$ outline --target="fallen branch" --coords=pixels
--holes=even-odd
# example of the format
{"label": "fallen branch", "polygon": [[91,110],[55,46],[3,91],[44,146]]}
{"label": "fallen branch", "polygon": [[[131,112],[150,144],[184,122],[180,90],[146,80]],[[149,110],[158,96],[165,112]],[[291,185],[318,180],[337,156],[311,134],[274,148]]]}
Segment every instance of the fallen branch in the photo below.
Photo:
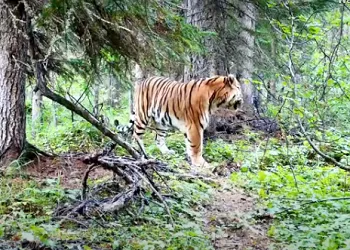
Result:
{"label": "fallen branch", "polygon": [[[60,216],[64,218],[76,217],[81,215],[85,218],[97,215],[103,215],[106,213],[115,213],[126,208],[134,200],[141,200],[143,205],[145,197],[144,193],[150,189],[154,195],[150,201],[154,202],[154,197],[162,203],[156,202],[156,203],[164,208],[169,217],[170,223],[175,226],[170,210],[164,198],[161,194],[157,186],[152,177],[159,170],[165,171],[166,167],[163,163],[155,160],[139,160],[129,157],[121,157],[115,156],[111,153],[114,146],[109,149],[105,149],[102,153],[95,153],[84,158],[83,162],[90,165],[83,177],[82,182],[82,200],[71,205],[56,210],[56,216]],[[105,183],[98,184],[96,188],[89,188],[87,184],[91,171],[99,167],[112,171],[118,177]]]}
{"label": "fallen branch", "polygon": [[318,149],[307,134],[305,129],[303,126],[301,121],[299,117],[297,117],[298,122],[302,132],[306,139],[310,145],[314,150],[315,152],[325,159],[332,162],[334,165],[346,171],[349,171],[350,173],[350,168],[342,164],[333,158],[325,154]]}
{"label": "fallen branch", "polygon": [[126,206],[126,205],[132,198],[136,196],[136,194],[140,191],[141,183],[139,180],[138,182],[133,185],[132,186],[130,189],[123,191],[125,192],[120,193],[114,197],[111,201],[107,202],[102,205],[102,211],[105,212],[111,212],[118,211],[122,208]]}
{"label": "fallen branch", "polygon": [[[127,150],[130,154],[130,155],[136,159],[140,158],[140,154],[127,142],[120,137],[108,128],[100,121],[90,113],[87,109],[82,106],[77,105],[50,90],[46,85],[45,77],[44,73],[38,73],[37,75],[38,81],[37,79],[38,86],[43,95],[49,99],[63,106],[69,110],[79,115],[99,130],[103,134],[111,139],[116,143]],[[46,72],[42,64],[39,61],[36,65],[36,72]]]}
{"label": "fallen branch", "polygon": [[87,184],[88,177],[90,172],[95,168],[97,167],[95,166],[97,165],[93,164],[91,165],[90,165],[86,172],[85,172],[82,183],[82,188],[83,186],[82,193],[82,199],[86,199],[86,192],[88,187]]}

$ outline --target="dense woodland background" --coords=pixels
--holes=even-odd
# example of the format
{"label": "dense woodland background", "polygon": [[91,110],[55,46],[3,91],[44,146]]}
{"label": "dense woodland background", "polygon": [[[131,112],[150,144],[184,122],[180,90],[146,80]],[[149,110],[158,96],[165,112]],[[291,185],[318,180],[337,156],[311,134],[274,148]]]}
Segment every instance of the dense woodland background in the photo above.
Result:
{"label": "dense woodland background", "polygon": [[[118,0],[0,0],[0,249],[103,249],[350,249],[350,133],[350,51],[350,5],[347,1],[211,0]],[[146,170],[128,136],[118,133],[113,121],[128,122],[134,82],[152,75],[162,75],[181,81],[237,72],[243,76],[244,108],[238,113],[220,110],[214,114],[207,132],[204,156],[213,166],[213,171],[192,173],[185,157],[183,136],[175,132],[167,139],[169,147],[177,152],[174,156],[161,155],[153,143],[154,133],[150,131],[146,136],[147,152],[158,160],[148,162]]]}

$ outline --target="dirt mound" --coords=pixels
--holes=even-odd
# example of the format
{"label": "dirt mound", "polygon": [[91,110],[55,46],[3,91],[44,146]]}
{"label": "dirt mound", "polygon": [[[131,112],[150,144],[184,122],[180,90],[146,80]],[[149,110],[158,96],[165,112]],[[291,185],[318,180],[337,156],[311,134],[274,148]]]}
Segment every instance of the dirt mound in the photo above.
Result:
{"label": "dirt mound", "polygon": [[[59,179],[61,185],[67,188],[80,188],[84,174],[88,167],[89,166],[82,161],[83,158],[82,155],[69,155],[65,156],[49,157],[40,156],[23,170],[25,174],[35,179],[39,182],[41,182],[46,179]],[[96,168],[90,175],[90,179],[99,179],[105,176],[111,176],[111,172],[100,168]]]}

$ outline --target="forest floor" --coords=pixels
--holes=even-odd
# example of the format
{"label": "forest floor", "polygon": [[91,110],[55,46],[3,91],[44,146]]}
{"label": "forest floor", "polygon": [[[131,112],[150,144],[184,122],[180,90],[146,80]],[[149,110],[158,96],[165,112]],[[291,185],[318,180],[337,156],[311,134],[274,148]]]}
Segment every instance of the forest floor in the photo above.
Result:
{"label": "forest floor", "polygon": [[244,192],[243,190],[233,186],[232,183],[228,183],[227,178],[220,178],[216,180],[220,183],[221,188],[216,189],[211,202],[205,213],[206,219],[206,231],[210,234],[213,245],[215,249],[237,249],[241,250],[248,249],[255,249],[259,250],[268,249],[272,241],[267,235],[268,228],[271,222],[271,219],[254,220],[252,218],[256,212],[256,207],[257,197],[254,197]]}
{"label": "forest floor", "polygon": [[[63,220],[54,214],[60,206],[70,206],[81,199],[82,179],[89,165],[82,160],[92,148],[99,151],[106,142],[89,139],[65,142],[66,134],[56,136],[62,146],[79,145],[79,149],[88,149],[85,153],[65,154],[66,150],[61,151],[62,155],[54,158],[40,157],[25,166],[13,166],[11,171],[0,176],[0,249],[83,249],[121,249],[125,250],[144,249],[196,249],[201,250],[224,249],[328,249],[350,249],[350,219],[350,193],[349,174],[325,162],[315,154],[312,148],[298,138],[289,138],[289,143],[285,145],[285,139],[279,134],[273,135],[250,130],[242,126],[240,134],[230,135],[218,133],[216,137],[207,140],[204,149],[204,156],[214,167],[213,171],[197,170],[198,176],[187,177],[194,173],[185,158],[184,136],[178,133],[170,134],[167,139],[167,145],[177,153],[171,156],[162,155],[154,145],[154,133],[145,134],[146,152],[165,163],[170,169],[178,171],[178,175],[168,171],[164,177],[165,181],[156,177],[155,180],[161,189],[176,225],[170,223],[169,214],[148,188],[145,189],[142,198],[138,197],[124,210],[113,213],[87,217],[79,216]],[[114,181],[112,172],[97,167],[89,175],[88,185],[92,188]],[[122,155],[126,152],[116,148],[115,155]],[[115,192],[103,193],[110,198],[115,196]],[[28,243],[38,243],[36,248]]]}
{"label": "forest floor", "polygon": [[[270,218],[254,219],[257,212],[256,207],[258,197],[248,194],[242,189],[236,187],[229,181],[228,177],[222,177],[212,174],[210,177],[215,183],[216,188],[211,195],[211,199],[204,208],[203,212],[204,218],[204,229],[211,239],[212,245],[215,249],[238,249],[236,250],[251,249],[262,250],[268,248],[272,241],[267,235],[267,231],[272,219]],[[89,166],[81,160],[83,155],[81,154],[76,156],[58,157],[53,158],[47,157],[43,157],[26,167],[24,173],[34,180],[38,183],[44,182],[48,179],[60,179],[60,184],[63,188],[70,189],[79,189],[82,185],[82,177]],[[97,168],[89,175],[91,180],[100,180],[103,178],[110,177],[112,173],[101,168]],[[235,171],[239,170],[236,165]],[[203,174],[208,176],[207,171]],[[226,171],[232,171],[231,168]]]}

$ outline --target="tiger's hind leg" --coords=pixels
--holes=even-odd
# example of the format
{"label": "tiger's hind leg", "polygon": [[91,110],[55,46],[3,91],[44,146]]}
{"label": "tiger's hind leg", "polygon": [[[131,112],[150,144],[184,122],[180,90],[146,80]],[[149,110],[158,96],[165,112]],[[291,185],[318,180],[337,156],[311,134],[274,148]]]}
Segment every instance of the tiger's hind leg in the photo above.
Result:
{"label": "tiger's hind leg", "polygon": [[165,139],[167,134],[168,128],[159,124],[157,124],[155,125],[156,133],[156,139],[155,137],[157,147],[158,147],[162,154],[175,154],[175,151],[168,148],[166,144],[166,140]]}

